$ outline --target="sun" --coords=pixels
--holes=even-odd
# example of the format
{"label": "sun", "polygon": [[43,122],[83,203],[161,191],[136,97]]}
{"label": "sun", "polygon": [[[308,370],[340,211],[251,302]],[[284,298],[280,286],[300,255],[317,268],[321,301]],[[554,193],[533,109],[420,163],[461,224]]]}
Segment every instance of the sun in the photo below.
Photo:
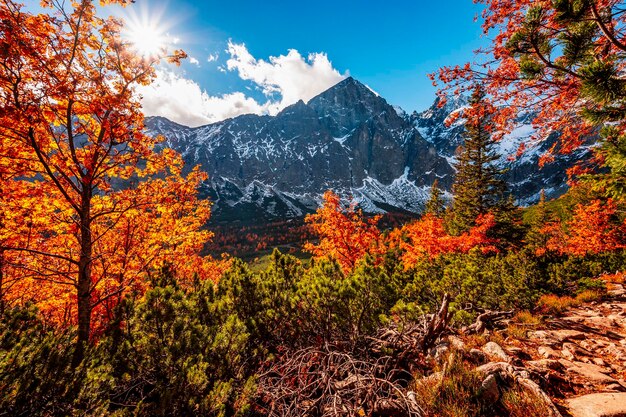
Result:
{"label": "sun", "polygon": [[125,34],[133,49],[137,51],[137,53],[145,57],[154,57],[160,55],[162,55],[167,45],[167,37],[160,28],[157,22],[149,21],[129,21],[126,26]]}
{"label": "sun", "polygon": [[162,57],[165,53],[167,48],[176,43],[177,39],[170,36],[169,31],[173,25],[173,17],[170,13],[166,18],[166,10],[162,7],[149,7],[146,2],[142,2],[138,7],[132,7],[125,9],[121,16],[124,22],[122,33],[122,37],[137,54],[146,58],[155,57]]}

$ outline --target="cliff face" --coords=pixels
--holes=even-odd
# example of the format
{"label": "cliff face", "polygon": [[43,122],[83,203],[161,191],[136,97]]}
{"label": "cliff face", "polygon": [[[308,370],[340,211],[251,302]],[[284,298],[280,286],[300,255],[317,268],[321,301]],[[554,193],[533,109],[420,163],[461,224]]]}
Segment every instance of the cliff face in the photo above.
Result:
{"label": "cliff face", "polygon": [[[200,165],[210,178],[202,192],[214,202],[214,215],[219,220],[298,217],[316,209],[324,191],[331,189],[346,197],[353,197],[366,212],[396,210],[420,213],[429,194],[430,186],[436,178],[443,190],[449,190],[454,176],[455,151],[463,142],[463,125],[458,123],[446,128],[444,119],[467,104],[463,98],[451,101],[441,108],[436,103],[428,110],[410,115],[390,105],[381,97],[353,78],[348,78],[305,103],[301,101],[285,109],[275,116],[245,115],[197,128],[189,128],[158,117],[147,118],[148,133],[165,135],[168,145],[182,154],[188,166]],[[545,189],[548,197],[558,196],[565,191],[565,169],[571,165],[572,157],[563,159],[540,170],[537,163],[540,155],[552,145],[551,140],[532,147],[524,156],[512,161],[507,158],[515,152],[521,141],[528,141],[533,128],[525,122],[514,132],[498,144],[502,165],[508,169],[508,180],[515,196],[522,203],[531,203],[537,199],[541,189]]]}
{"label": "cliff face", "polygon": [[409,119],[400,114],[382,98],[354,79],[348,78],[306,103],[301,101],[285,109],[274,117],[246,115],[198,128],[188,128],[161,118],[148,118],[148,133],[165,135],[168,145],[181,152],[188,166],[200,164],[210,177],[205,190],[215,203],[214,212],[219,216],[231,217],[241,213],[266,217],[291,217],[300,216],[316,208],[324,191],[331,189],[345,196],[352,195],[366,211],[379,212],[389,208],[419,212],[429,192],[429,187],[436,178],[446,188],[451,185],[454,172],[446,159],[438,154],[434,146],[422,138]]}

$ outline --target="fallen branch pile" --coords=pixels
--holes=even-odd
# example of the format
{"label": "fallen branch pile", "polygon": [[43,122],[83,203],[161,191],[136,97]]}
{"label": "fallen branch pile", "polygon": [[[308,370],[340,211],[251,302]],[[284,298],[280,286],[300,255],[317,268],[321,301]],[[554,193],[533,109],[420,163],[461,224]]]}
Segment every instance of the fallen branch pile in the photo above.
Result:
{"label": "fallen branch pile", "polygon": [[438,312],[424,317],[423,322],[400,326],[394,323],[382,328],[372,337],[364,338],[364,343],[349,353],[334,345],[326,345],[322,347],[310,347],[286,353],[266,372],[259,378],[259,390],[262,403],[258,405],[266,415],[283,417],[308,415],[317,416],[419,416],[423,414],[415,398],[415,393],[407,390],[411,377],[411,368],[422,361],[426,353],[446,331],[450,316],[448,309],[449,298],[446,294]]}

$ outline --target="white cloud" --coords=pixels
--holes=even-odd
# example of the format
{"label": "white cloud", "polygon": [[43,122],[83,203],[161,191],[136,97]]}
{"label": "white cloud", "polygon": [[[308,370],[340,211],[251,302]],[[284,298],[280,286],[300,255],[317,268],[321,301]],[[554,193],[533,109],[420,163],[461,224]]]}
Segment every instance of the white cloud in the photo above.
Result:
{"label": "white cloud", "polygon": [[312,53],[305,58],[295,49],[290,49],[287,55],[271,56],[268,61],[253,57],[244,44],[236,44],[229,41],[227,50],[231,57],[227,62],[227,68],[232,71],[236,71],[242,79],[251,81],[258,85],[266,96],[280,95],[280,100],[275,102],[272,113],[296,102],[301,99],[305,102],[334,85],[346,77],[347,73],[342,75],[335,69],[325,53]]}
{"label": "white cloud", "polygon": [[[158,70],[155,82],[138,90],[142,97],[141,101],[144,112],[147,116],[162,116],[187,126],[196,126],[211,123],[244,114],[275,114],[284,108],[301,100],[307,101],[344,79],[348,75],[339,73],[333,66],[325,53],[314,53],[305,58],[296,50],[289,50],[288,55],[271,56],[269,60],[257,59],[251,55],[244,44],[236,44],[229,42],[227,51],[230,55],[225,68],[219,65],[220,72],[235,71],[241,79],[253,82],[263,93],[267,99],[265,103],[261,103],[239,91],[218,96],[212,96],[200,87],[198,83],[168,70]],[[220,56],[212,54],[207,58],[208,63],[217,60]],[[190,63],[200,66],[198,60],[191,56]]]}
{"label": "white cloud", "polygon": [[196,82],[182,77],[172,72],[159,70],[155,81],[151,85],[140,88],[138,92],[142,97],[141,101],[145,116],[162,116],[181,124],[194,127],[222,120],[244,114],[254,113],[259,114],[267,113],[268,104],[261,105],[251,98],[240,92],[236,92],[219,96],[212,96],[202,90]]}
{"label": "white cloud", "polygon": [[219,54],[217,53],[213,54],[209,54],[209,56],[207,58],[207,62],[213,62],[218,60],[219,58]]}
{"label": "white cloud", "polygon": [[200,65],[199,61],[195,57],[191,56],[190,55],[189,60],[190,63],[199,67]]}

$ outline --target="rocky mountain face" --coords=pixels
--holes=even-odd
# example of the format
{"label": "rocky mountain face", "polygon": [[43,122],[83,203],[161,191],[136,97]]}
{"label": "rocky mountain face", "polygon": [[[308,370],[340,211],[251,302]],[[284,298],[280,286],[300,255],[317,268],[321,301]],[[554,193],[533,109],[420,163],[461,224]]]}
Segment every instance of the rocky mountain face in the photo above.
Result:
{"label": "rocky mountain face", "polygon": [[[180,152],[189,167],[199,164],[210,176],[202,192],[214,202],[213,213],[216,220],[263,219],[298,217],[314,210],[319,204],[324,191],[331,189],[347,197],[352,196],[366,212],[380,212],[395,210],[419,213],[429,195],[431,185],[436,178],[443,189],[450,189],[454,175],[454,151],[462,141],[462,125],[444,126],[443,122],[448,115],[466,104],[462,98],[441,108],[435,104],[427,111],[410,115],[392,106],[370,89],[353,78],[348,78],[305,103],[301,101],[286,108],[275,116],[245,115],[197,128],[186,127],[159,117],[148,118],[146,122],[148,133],[165,135],[167,145]],[[557,169],[540,171],[535,163],[543,146],[512,163],[504,155],[501,163],[510,168],[509,179],[514,184],[513,189],[521,202],[533,202],[541,188],[546,188],[549,197],[564,192],[564,170],[561,163]],[[499,145],[502,155],[514,153],[519,143],[530,135],[531,129],[527,125]]]}
{"label": "rocky mountain face", "polygon": [[245,115],[202,127],[188,128],[158,117],[147,119],[148,133],[165,135],[167,145],[181,152],[188,166],[200,164],[210,177],[204,191],[214,202],[214,215],[224,219],[255,216],[266,217],[298,217],[317,208],[324,191],[331,189],[345,196],[352,195],[367,212],[379,212],[391,209],[419,212],[429,193],[429,187],[436,178],[444,188],[451,186],[454,171],[446,159],[438,154],[434,146],[423,138],[408,118],[402,116],[388,103],[364,85],[350,77],[306,103],[301,101],[285,109],[276,116]]}

